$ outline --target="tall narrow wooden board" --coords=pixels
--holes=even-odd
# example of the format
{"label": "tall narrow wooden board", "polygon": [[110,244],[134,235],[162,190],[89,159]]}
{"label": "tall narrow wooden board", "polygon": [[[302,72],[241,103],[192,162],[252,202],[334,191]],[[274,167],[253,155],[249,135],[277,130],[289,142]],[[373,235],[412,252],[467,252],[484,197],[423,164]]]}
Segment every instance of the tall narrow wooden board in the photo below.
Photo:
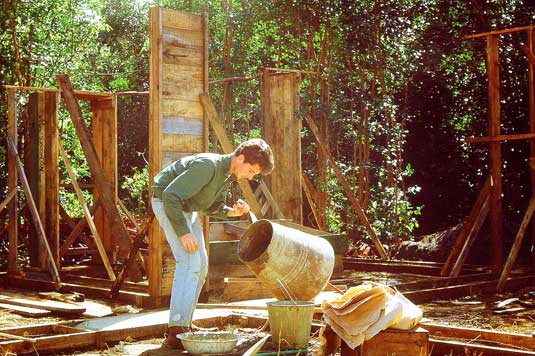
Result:
{"label": "tall narrow wooden board", "polygon": [[301,185],[301,150],[300,141],[301,121],[297,115],[299,107],[298,93],[299,75],[294,73],[273,75],[270,71],[264,70],[263,75],[262,91],[264,126],[264,138],[270,145],[273,151],[275,159],[275,168],[269,177],[265,177],[274,199],[278,203],[283,215],[297,223],[302,225],[302,206],[303,201]]}
{"label": "tall narrow wooden board", "polygon": [[[207,125],[199,98],[200,93],[208,90],[207,45],[207,16],[202,14],[192,14],[156,7],[150,9],[150,21],[151,25],[150,38],[151,43],[150,76],[149,160],[150,168],[150,183],[159,171],[174,161],[190,154],[208,151],[208,140]],[[149,233],[149,261],[148,265],[149,293],[154,301],[155,306],[160,306],[171,293],[175,263],[163,232],[157,223],[153,223]]]}
{"label": "tall narrow wooden board", "polygon": [[[113,199],[117,204],[117,104],[117,99],[115,95],[110,97],[91,101],[92,120],[93,130],[93,141],[98,158],[101,163],[104,176],[107,182],[110,182],[112,191],[114,195]],[[111,221],[106,215],[103,207],[100,207],[95,213],[94,221],[99,235],[103,244],[107,251],[113,251],[114,246],[117,244],[112,233]],[[94,201],[98,201],[98,190],[94,190]],[[114,264],[114,262],[112,254],[107,255]]]}

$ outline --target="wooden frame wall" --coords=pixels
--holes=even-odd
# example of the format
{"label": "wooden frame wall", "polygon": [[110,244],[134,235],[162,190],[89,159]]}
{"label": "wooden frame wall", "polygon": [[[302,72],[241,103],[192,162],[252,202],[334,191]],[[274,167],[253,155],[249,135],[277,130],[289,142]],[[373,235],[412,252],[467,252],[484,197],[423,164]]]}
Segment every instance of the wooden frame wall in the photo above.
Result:
{"label": "wooden frame wall", "polygon": [[[153,6],[150,11],[150,38],[151,44],[150,67],[149,159],[150,171],[150,183],[161,169],[174,161],[190,154],[207,151],[208,147],[208,138],[207,121],[198,95],[208,90],[207,15],[186,13]],[[149,258],[148,269],[149,293],[155,306],[166,304],[171,292],[175,263],[164,235],[158,224],[154,223],[149,233]],[[208,240],[206,220],[204,223],[205,239]],[[153,196],[150,190],[148,196]]]}
{"label": "wooden frame wall", "polygon": [[[32,140],[28,143],[31,155],[27,155],[24,165],[42,226],[56,266],[60,268],[61,255],[60,250],[59,164],[58,109],[60,91],[56,89],[6,86],[8,93],[8,136],[15,145],[18,141],[17,126],[17,109],[16,98],[19,91],[29,93],[31,99],[29,114],[31,124],[30,131]],[[116,94],[76,91],[77,99],[90,101],[93,115],[93,140],[98,149],[99,157],[103,164],[107,179],[113,187],[117,198],[116,184],[117,180],[117,101]],[[17,264],[18,256],[18,228],[19,216],[17,195],[15,195],[8,204],[9,222],[9,255],[8,272],[10,276],[18,276],[20,271]],[[48,269],[47,256],[43,242],[35,239],[30,246],[30,256],[34,256],[35,261],[34,265],[42,270]],[[95,224],[98,230],[103,232],[103,241],[108,252],[114,251],[116,243],[113,238],[109,225],[104,217],[100,220],[96,219]],[[8,188],[10,192],[18,187],[18,176],[15,159],[8,154]]]}

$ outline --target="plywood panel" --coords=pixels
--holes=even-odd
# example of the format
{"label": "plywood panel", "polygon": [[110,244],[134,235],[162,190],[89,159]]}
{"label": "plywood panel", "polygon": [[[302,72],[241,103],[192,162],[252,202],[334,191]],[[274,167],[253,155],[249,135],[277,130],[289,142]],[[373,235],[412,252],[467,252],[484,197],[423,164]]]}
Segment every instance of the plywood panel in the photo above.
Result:
{"label": "plywood panel", "polygon": [[[199,94],[208,90],[206,15],[190,14],[156,7],[151,9],[151,72],[150,91],[151,105],[149,134],[150,148],[150,180],[164,167],[178,159],[191,154],[207,151],[207,127],[204,117],[204,112],[199,100]],[[164,303],[171,292],[175,262],[162,230],[154,223],[149,235],[149,294],[156,300],[155,304]]]}
{"label": "plywood panel", "polygon": [[264,71],[262,90],[265,138],[272,148],[275,159],[275,168],[269,177],[268,182],[274,199],[278,204],[284,216],[300,224],[302,223],[302,210],[301,167],[301,153],[300,140],[301,122],[296,113],[299,107],[298,96],[299,75],[295,74],[272,75],[270,71]]}

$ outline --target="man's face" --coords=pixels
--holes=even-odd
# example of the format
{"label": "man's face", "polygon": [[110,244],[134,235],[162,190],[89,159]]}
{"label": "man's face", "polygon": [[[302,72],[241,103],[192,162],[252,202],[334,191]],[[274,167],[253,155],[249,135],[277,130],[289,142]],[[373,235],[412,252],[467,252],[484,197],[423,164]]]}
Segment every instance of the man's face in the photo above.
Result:
{"label": "man's face", "polygon": [[260,174],[261,170],[259,165],[257,164],[245,163],[244,160],[244,156],[239,154],[235,174],[238,180],[239,179],[246,179],[251,180],[253,179],[255,175]]}

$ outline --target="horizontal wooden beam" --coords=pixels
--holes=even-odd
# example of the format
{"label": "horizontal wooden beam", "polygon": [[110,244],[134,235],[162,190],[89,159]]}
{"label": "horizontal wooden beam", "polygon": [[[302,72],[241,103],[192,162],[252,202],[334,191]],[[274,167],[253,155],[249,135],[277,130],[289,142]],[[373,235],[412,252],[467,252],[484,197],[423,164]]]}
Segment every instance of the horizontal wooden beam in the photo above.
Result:
{"label": "horizontal wooden beam", "polygon": [[502,135],[498,135],[490,137],[486,136],[480,137],[471,137],[465,138],[465,143],[480,143],[497,142],[501,142],[517,140],[528,140],[535,139],[535,133],[526,133],[524,134],[516,134]]}
{"label": "horizontal wooden beam", "polygon": [[[456,298],[477,294],[488,293],[495,293],[498,282],[498,279],[493,279],[495,280],[470,283],[458,285],[452,285],[447,287],[433,288],[415,291],[408,291],[403,293],[406,297],[414,303],[423,303],[435,300],[440,300]],[[507,280],[504,289],[507,290],[517,290],[533,283],[534,275],[524,275],[520,277],[514,277]]]}
{"label": "horizontal wooden beam", "polygon": [[430,338],[429,341],[429,349],[433,350],[433,354],[442,355],[473,355],[496,356],[514,356],[535,355],[535,352],[501,347],[496,347],[478,344],[476,344],[470,340],[466,342],[457,341],[441,340]]}
{"label": "horizontal wooden beam", "polygon": [[535,350],[535,339],[530,335],[507,332],[501,332],[490,330],[471,328],[456,327],[452,326],[430,323],[420,323],[421,327],[429,331],[431,336],[435,336],[482,341],[489,341],[501,344],[508,347],[520,347],[531,350]]}
{"label": "horizontal wooden beam", "polygon": [[258,75],[254,75],[256,76],[242,77],[233,77],[210,81],[209,84],[217,84],[229,82],[240,81],[248,81],[253,79],[258,78]]}
{"label": "horizontal wooden beam", "polygon": [[535,29],[535,26],[531,25],[530,26],[526,26],[518,27],[507,29],[498,30],[487,32],[476,34],[465,36],[464,35],[463,39],[471,39],[484,37],[494,35],[507,34],[521,31],[525,31]]}

